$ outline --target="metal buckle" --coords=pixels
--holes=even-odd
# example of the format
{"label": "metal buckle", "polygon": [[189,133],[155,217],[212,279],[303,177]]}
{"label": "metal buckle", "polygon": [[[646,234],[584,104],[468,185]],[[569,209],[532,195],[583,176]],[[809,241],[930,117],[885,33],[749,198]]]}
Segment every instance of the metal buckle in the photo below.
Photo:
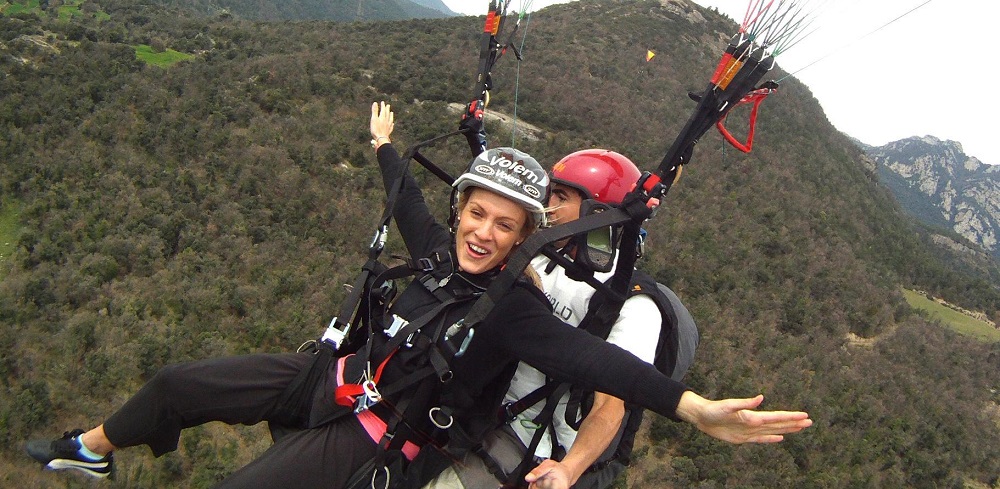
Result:
{"label": "metal buckle", "polygon": [[430,409],[428,413],[429,418],[434,425],[438,428],[443,429],[447,429],[451,427],[455,419],[450,415],[445,414],[448,418],[447,423],[439,423],[436,417],[436,413],[440,413],[444,411],[439,407],[435,406]]}
{"label": "metal buckle", "polygon": [[377,388],[375,382],[371,380],[366,380],[362,385],[363,390],[366,396],[375,403],[379,402],[382,398],[380,393]]}
{"label": "metal buckle", "polygon": [[380,470],[384,471],[385,475],[385,483],[382,487],[382,489],[388,489],[391,475],[388,467],[383,466],[379,469],[374,470],[372,476],[370,485],[372,489],[378,489],[375,485],[376,479],[378,474]]}

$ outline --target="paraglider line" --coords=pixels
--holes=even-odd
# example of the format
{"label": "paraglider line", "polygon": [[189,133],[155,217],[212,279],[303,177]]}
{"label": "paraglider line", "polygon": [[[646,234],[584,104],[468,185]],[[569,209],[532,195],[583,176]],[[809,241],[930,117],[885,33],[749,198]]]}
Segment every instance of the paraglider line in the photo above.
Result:
{"label": "paraglider line", "polygon": [[884,24],[871,31],[864,35],[829,52],[825,55],[813,61],[799,69],[784,76],[776,82],[780,82],[789,77],[799,73],[804,70],[824,60],[834,54],[865,39],[899,20],[929,3],[934,0],[927,0],[922,3]]}
{"label": "paraglider line", "polygon": [[[512,117],[511,134],[511,146],[516,147],[517,112],[519,89],[519,79],[521,63],[520,59],[518,59],[515,77],[514,104]],[[531,16],[531,12],[528,12],[519,50],[523,53],[524,45]],[[524,15],[523,11],[530,8],[531,1],[529,1],[527,6],[524,7],[521,15]]]}

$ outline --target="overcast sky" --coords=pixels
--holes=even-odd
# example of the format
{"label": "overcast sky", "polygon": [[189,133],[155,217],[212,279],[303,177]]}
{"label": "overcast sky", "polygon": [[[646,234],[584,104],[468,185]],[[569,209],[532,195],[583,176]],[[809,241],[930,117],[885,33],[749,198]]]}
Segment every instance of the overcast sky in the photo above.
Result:
{"label": "overcast sky", "polygon": [[[810,88],[823,107],[830,121],[840,130],[869,144],[878,145],[912,136],[930,136],[961,142],[966,153],[990,164],[1000,164],[1000,145],[991,144],[1000,137],[1000,106],[992,82],[1000,56],[988,50],[998,44],[987,39],[1000,15],[1000,2],[963,0],[799,0],[799,4],[815,12],[814,31],[803,41],[778,57],[777,62]],[[695,0],[703,6],[714,6],[738,22],[742,21],[748,0]],[[442,0],[454,11],[471,15],[485,15],[489,0]],[[568,3],[573,0],[532,0],[532,11],[557,3]],[[510,8],[521,7],[521,0],[512,0]],[[530,49],[530,30],[526,46]],[[781,102],[773,97],[768,103]]]}

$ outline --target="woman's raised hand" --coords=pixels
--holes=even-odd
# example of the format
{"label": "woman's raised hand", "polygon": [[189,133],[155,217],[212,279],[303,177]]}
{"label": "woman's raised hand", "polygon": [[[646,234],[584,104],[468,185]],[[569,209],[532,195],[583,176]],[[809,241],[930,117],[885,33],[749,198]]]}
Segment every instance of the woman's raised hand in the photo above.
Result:
{"label": "woman's raised hand", "polygon": [[372,137],[372,144],[376,149],[383,144],[390,142],[390,136],[394,127],[394,115],[391,110],[391,106],[385,102],[381,101],[372,103],[372,112],[370,124],[370,130]]}

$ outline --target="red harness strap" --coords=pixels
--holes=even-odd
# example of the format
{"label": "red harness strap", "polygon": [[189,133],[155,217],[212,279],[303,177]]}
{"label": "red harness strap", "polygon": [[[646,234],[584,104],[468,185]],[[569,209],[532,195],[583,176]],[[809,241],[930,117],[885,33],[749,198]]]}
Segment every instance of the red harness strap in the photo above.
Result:
{"label": "red harness strap", "polygon": [[[343,373],[343,369],[347,357],[343,357],[338,362],[338,386],[335,390],[335,400],[336,404],[349,407],[354,407],[358,395],[365,394],[365,389],[363,384],[345,384],[342,377]],[[376,385],[379,381],[385,366],[398,350],[393,350],[380,364],[370,382]]]}

